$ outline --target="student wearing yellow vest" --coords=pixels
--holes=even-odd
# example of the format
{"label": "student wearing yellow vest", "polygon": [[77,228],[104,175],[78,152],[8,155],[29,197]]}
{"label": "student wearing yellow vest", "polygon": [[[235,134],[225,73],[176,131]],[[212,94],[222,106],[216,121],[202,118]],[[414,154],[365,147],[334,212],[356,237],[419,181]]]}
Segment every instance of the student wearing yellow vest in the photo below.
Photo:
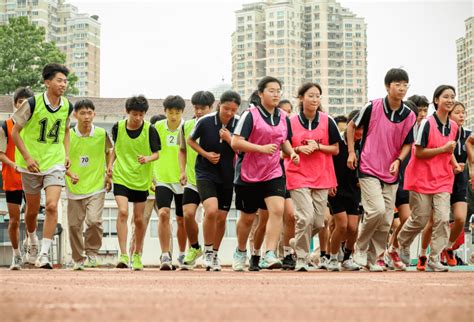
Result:
{"label": "student wearing yellow vest", "polygon": [[41,249],[35,263],[37,267],[52,269],[48,254],[56,227],[58,214],[57,207],[62,188],[65,184],[64,176],[66,170],[69,166],[69,119],[72,107],[69,101],[63,96],[67,88],[68,82],[67,78],[69,71],[65,66],[57,64],[49,64],[44,67],[42,74],[47,91],[25,101],[13,116],[15,124],[12,130],[12,137],[17,149],[15,156],[19,170],[22,174],[22,183],[27,203],[27,211],[25,217],[28,239],[27,251],[30,259],[34,258],[38,245],[38,240],[36,236],[36,221],[40,205],[41,191],[44,187],[46,198],[45,216]]}
{"label": "student wearing yellow vest", "polygon": [[[21,204],[24,198],[24,193],[22,189],[21,175],[17,170],[17,166],[15,162],[15,146],[11,136],[11,132],[15,122],[10,118],[5,121],[0,127],[0,162],[2,162],[2,167],[3,189],[5,192],[9,218],[8,232],[12,247],[13,255],[12,263],[9,270],[20,270],[23,265],[23,259],[19,247],[19,243],[20,233],[19,229],[20,225],[20,212]],[[13,101],[15,110],[19,108],[23,102],[35,94],[29,89],[24,87],[19,87],[14,94]]]}
{"label": "student wearing yellow vest", "polygon": [[[97,259],[98,252],[102,244],[103,231],[102,222],[102,215],[106,191],[111,191],[111,180],[106,175],[106,164],[111,155],[112,143],[106,131],[102,128],[94,126],[93,121],[95,114],[95,107],[92,101],[88,99],[84,99],[77,102],[74,106],[74,115],[78,122],[70,132],[70,156],[71,166],[66,173],[66,182],[68,201],[68,218],[69,238],[74,264],[74,270],[83,270],[84,266],[93,268],[98,266]],[[83,235],[83,223],[86,222],[85,239]]]}
{"label": "student wearing yellow vest", "polygon": [[201,201],[196,184],[196,179],[195,166],[198,153],[193,149],[186,142],[199,119],[210,112],[214,103],[215,99],[214,95],[208,91],[198,91],[190,98],[194,108],[194,118],[185,122],[179,134],[178,139],[180,147],[179,153],[180,177],[180,184],[184,186],[183,203],[183,210],[185,226],[186,231],[190,247],[184,259],[184,264],[181,269],[193,269],[196,264],[196,260],[204,254],[198,240],[198,235],[199,231],[196,219],[196,212]]}
{"label": "student wearing yellow vest", "polygon": [[183,266],[186,243],[186,233],[184,225],[182,202],[183,194],[183,188],[180,183],[180,172],[178,158],[179,149],[178,140],[178,134],[184,122],[182,118],[182,114],[185,107],[185,101],[179,96],[168,96],[163,103],[165,112],[167,119],[157,122],[155,127],[159,135],[162,146],[159,159],[154,165],[156,180],[156,202],[158,209],[159,222],[158,227],[158,232],[162,254],[160,258],[161,263],[160,270],[169,270],[173,269],[170,239],[172,235],[170,227],[170,209],[172,200],[174,199],[177,224],[177,236],[179,248],[178,262],[180,267]]}
{"label": "student wearing yellow vest", "polygon": [[141,255],[145,231],[144,220],[144,211],[152,174],[152,161],[157,160],[159,151],[161,147],[160,141],[155,129],[151,124],[143,119],[149,107],[148,102],[144,96],[135,96],[126,100],[126,111],[128,118],[115,123],[112,129],[112,137],[115,143],[112,156],[107,167],[108,177],[112,176],[113,184],[113,190],[118,207],[117,232],[121,255],[116,268],[128,268],[130,260],[126,248],[128,229],[128,203],[133,202],[133,219],[135,227],[135,252],[132,256],[131,266],[133,270],[143,270]]}

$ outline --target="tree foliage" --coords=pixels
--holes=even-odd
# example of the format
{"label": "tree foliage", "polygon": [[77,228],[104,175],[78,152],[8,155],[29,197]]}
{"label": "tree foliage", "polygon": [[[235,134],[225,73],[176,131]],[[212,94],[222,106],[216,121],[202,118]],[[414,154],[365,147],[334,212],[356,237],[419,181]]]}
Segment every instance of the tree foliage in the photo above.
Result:
{"label": "tree foliage", "polygon": [[[35,92],[40,92],[45,90],[42,76],[42,70],[45,65],[49,63],[54,63],[65,64],[66,60],[66,55],[57,48],[54,42],[45,41],[45,29],[34,25],[29,22],[27,17],[16,17],[8,19],[10,23],[0,26],[0,94],[11,95],[17,87],[23,86],[31,88]],[[77,95],[78,91],[75,85],[78,77],[74,74],[70,73],[68,78],[69,84],[67,94]]]}

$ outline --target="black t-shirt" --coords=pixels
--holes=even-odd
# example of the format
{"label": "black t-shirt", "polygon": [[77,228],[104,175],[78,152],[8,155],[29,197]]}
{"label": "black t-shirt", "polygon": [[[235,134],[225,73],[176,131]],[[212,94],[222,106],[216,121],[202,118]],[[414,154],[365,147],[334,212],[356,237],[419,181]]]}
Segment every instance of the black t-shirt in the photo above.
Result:
{"label": "black t-shirt", "polygon": [[[220,138],[219,132],[224,126],[220,121],[218,113],[214,112],[203,117],[197,122],[195,127],[191,133],[190,138],[198,143],[205,151],[219,153],[220,157],[218,164],[213,164],[201,155],[197,156],[195,168],[197,180],[208,180],[229,187],[233,187],[234,167],[234,161],[235,153],[229,144]],[[225,127],[232,134],[238,122],[239,116],[234,116]]]}
{"label": "black t-shirt", "polygon": [[[157,152],[161,150],[161,142],[159,136],[155,127],[150,125],[149,130],[149,140],[150,148],[153,153]],[[126,131],[128,135],[131,139],[136,139],[141,133],[143,129],[144,125],[144,122],[138,129],[134,130],[130,130],[126,128]],[[114,143],[116,143],[118,130],[118,122],[113,125],[112,130],[112,138]]]}
{"label": "black t-shirt", "polygon": [[[353,197],[357,194],[360,194],[360,188],[357,187],[358,179],[357,170],[352,170],[347,166],[348,152],[348,148],[347,144],[345,140],[341,140],[339,143],[339,154],[333,156],[333,161],[338,185],[337,188],[337,194],[341,196]],[[356,141],[354,145],[356,154],[359,154],[360,141]]]}

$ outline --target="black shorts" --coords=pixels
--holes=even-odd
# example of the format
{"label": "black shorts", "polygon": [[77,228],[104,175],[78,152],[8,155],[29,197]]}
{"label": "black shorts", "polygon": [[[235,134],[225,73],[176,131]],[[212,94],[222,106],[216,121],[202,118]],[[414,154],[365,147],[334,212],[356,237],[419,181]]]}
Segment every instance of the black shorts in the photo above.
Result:
{"label": "black shorts", "polygon": [[286,189],[285,195],[285,199],[291,199],[291,196],[289,190]]}
{"label": "black shorts", "polygon": [[15,190],[13,191],[5,191],[6,199],[6,203],[21,205],[24,198],[24,194],[23,190]]}
{"label": "black shorts", "polygon": [[200,197],[203,202],[209,198],[213,198],[214,197],[218,199],[218,210],[229,211],[232,201],[233,192],[233,188],[227,188],[222,184],[218,184],[212,181],[208,180],[197,180],[197,185]]}
{"label": "black shorts", "polygon": [[171,203],[174,196],[175,208],[175,214],[179,217],[183,217],[183,207],[182,209],[183,201],[183,194],[176,194],[170,189],[164,186],[157,186],[155,191],[156,195],[156,202],[158,209],[163,208],[171,208]]}
{"label": "black shorts", "polygon": [[405,204],[409,204],[409,191],[405,190],[399,188],[396,193],[395,206],[395,207],[399,208],[398,207]]}
{"label": "black shorts", "polygon": [[123,185],[114,183],[113,186],[113,190],[114,196],[123,196],[128,198],[128,201],[133,203],[144,202],[146,201],[149,194],[148,191],[141,191],[130,189],[127,187]]}
{"label": "black shorts", "polygon": [[467,202],[467,189],[468,181],[467,177],[464,173],[460,173],[455,176],[455,179],[453,185],[453,189],[450,200],[451,205],[458,202]]}
{"label": "black shorts", "polygon": [[236,209],[250,214],[254,213],[259,209],[268,210],[264,199],[273,196],[279,196],[285,199],[286,189],[285,178],[281,177],[272,180],[246,185],[235,185],[236,199]]}
{"label": "black shorts", "polygon": [[184,190],[182,201],[183,206],[184,205],[191,204],[199,205],[201,202],[201,200],[198,192],[193,189],[185,187]]}
{"label": "black shorts", "polygon": [[328,200],[332,216],[333,215],[338,213],[345,212],[349,215],[360,215],[359,209],[359,205],[360,199],[356,197],[347,195],[336,194],[336,196],[332,197],[328,197]]}

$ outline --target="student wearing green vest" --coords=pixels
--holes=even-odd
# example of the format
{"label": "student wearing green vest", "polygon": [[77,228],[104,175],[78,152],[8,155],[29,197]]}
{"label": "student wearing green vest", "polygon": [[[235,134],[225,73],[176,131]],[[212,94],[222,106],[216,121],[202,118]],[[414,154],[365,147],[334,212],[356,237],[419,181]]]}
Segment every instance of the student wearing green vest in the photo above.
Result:
{"label": "student wearing green vest", "polygon": [[[62,188],[65,184],[64,176],[66,170],[69,166],[69,118],[72,111],[72,104],[63,96],[67,88],[68,82],[67,78],[69,71],[65,66],[57,64],[49,64],[44,67],[42,75],[46,88],[46,92],[35,96],[25,101],[13,116],[15,124],[12,130],[12,137],[17,149],[15,156],[19,171],[22,172],[22,183],[27,203],[27,211],[25,217],[28,238],[27,243],[27,260],[36,257],[35,265],[42,268],[53,269],[48,254],[56,228],[58,213],[57,207]],[[36,235],[37,217],[40,205],[41,191],[44,187],[46,197],[45,218],[43,228],[43,237],[41,245],[41,251],[37,257],[38,239]]]}
{"label": "student wearing green vest", "polygon": [[162,253],[160,259],[161,263],[160,270],[169,270],[173,269],[170,239],[172,235],[170,227],[170,209],[172,200],[174,199],[177,224],[177,234],[179,250],[178,262],[180,267],[183,265],[186,245],[186,232],[184,227],[183,210],[182,206],[183,188],[180,183],[180,172],[178,158],[179,149],[178,140],[178,134],[183,123],[182,114],[185,107],[185,100],[179,96],[168,96],[163,103],[165,112],[167,119],[158,122],[154,125],[159,135],[162,146],[159,160],[155,163],[156,189],[156,200],[159,218],[158,231],[161,249]]}
{"label": "student wearing green vest", "polygon": [[199,119],[210,112],[215,100],[214,95],[208,91],[199,91],[193,94],[191,100],[194,110],[194,118],[185,122],[179,134],[178,139],[180,147],[179,153],[180,177],[180,184],[184,186],[183,203],[183,210],[185,226],[186,231],[190,247],[184,259],[184,264],[181,269],[193,269],[196,264],[196,260],[204,254],[198,240],[198,235],[199,231],[197,222],[195,217],[197,209],[201,201],[196,184],[195,164],[198,153],[193,149],[186,142]]}
{"label": "student wearing green vest", "polygon": [[[74,106],[74,115],[78,122],[70,132],[70,156],[71,166],[66,173],[66,182],[68,201],[68,218],[69,238],[74,264],[74,270],[83,270],[84,266],[93,268],[98,266],[97,259],[98,252],[102,244],[103,231],[102,222],[102,215],[105,197],[105,193],[111,190],[111,180],[106,174],[106,165],[111,156],[112,142],[106,131],[102,128],[94,126],[93,121],[95,114],[95,107],[92,101],[88,99],[78,100]],[[83,230],[84,222],[86,222],[85,239],[83,235]]]}
{"label": "student wearing green vest", "polygon": [[143,270],[141,255],[145,231],[144,220],[144,211],[152,176],[152,161],[158,160],[158,152],[161,148],[160,139],[154,127],[144,120],[145,115],[149,107],[148,102],[144,96],[135,96],[126,100],[126,107],[127,119],[117,122],[112,129],[112,137],[115,144],[107,169],[108,177],[112,176],[113,184],[113,190],[118,207],[117,229],[120,251],[121,252],[117,268],[128,268],[130,262],[126,247],[128,228],[127,222],[128,218],[128,203],[133,202],[133,219],[135,227],[135,251],[132,257],[131,265],[133,270]]}

